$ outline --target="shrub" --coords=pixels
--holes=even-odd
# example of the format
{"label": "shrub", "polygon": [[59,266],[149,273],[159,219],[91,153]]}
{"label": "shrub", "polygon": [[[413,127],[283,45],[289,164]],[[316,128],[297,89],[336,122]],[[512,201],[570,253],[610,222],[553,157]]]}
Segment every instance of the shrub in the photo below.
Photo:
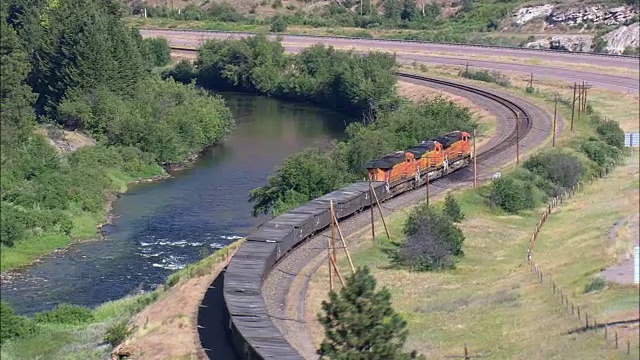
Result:
{"label": "shrub", "polygon": [[585,286],[584,293],[587,293],[604,289],[606,287],[606,283],[604,279],[603,278],[598,276],[598,277],[593,278],[590,283]]}
{"label": "shrub", "polygon": [[128,321],[124,320],[116,323],[107,329],[105,336],[105,341],[109,342],[112,347],[115,347],[124,341],[133,331],[133,330],[128,329],[127,325]]}
{"label": "shrub", "polygon": [[469,71],[465,69],[459,72],[459,76],[461,76],[473,80],[481,81],[491,83],[495,83],[501,86],[505,87],[509,87],[512,85],[509,81],[504,75],[500,73],[495,71],[490,73],[488,70],[478,71]]}
{"label": "shrub", "polygon": [[534,189],[533,185],[530,183],[526,183],[517,178],[513,175],[509,174],[510,175],[503,176],[493,181],[492,184],[490,196],[490,203],[495,206],[499,206],[506,211],[512,213],[516,213],[522,210],[532,208],[535,204],[532,194]]}
{"label": "shrub", "polygon": [[458,203],[455,199],[451,193],[448,193],[445,198],[444,210],[444,214],[448,216],[453,222],[459,222],[463,220],[464,216]]}
{"label": "shrub", "polygon": [[178,82],[185,84],[191,83],[193,81],[197,78],[197,72],[192,63],[189,60],[181,59],[176,66],[162,73],[162,78],[166,80],[166,79],[171,78]]}
{"label": "shrub", "polygon": [[587,170],[576,156],[568,152],[561,150],[551,150],[533,156],[524,163],[524,167],[533,173],[540,176],[544,179],[546,179],[559,186],[566,188],[570,188],[579,182],[581,178]]}
{"label": "shrub", "polygon": [[440,270],[454,267],[453,256],[459,256],[463,255],[462,247],[464,236],[459,228],[453,224],[450,218],[441,213],[435,211],[425,203],[418,206],[411,212],[405,224],[403,231],[406,238],[391,255],[393,262],[401,266],[406,266],[416,271]]}
{"label": "shrub", "polygon": [[25,337],[35,333],[37,329],[33,321],[26,317],[16,315],[12,307],[8,303],[2,302],[0,304],[0,345],[9,339]]}
{"label": "shrub", "polygon": [[166,38],[148,38],[143,40],[147,51],[151,61],[154,66],[163,66],[169,63],[170,59],[170,55],[171,49]]}
{"label": "shrub", "polygon": [[624,132],[616,121],[608,119],[602,119],[598,117],[594,117],[596,131],[604,142],[611,146],[621,149],[624,147]]}
{"label": "shrub", "polygon": [[286,31],[287,27],[287,23],[283,16],[277,15],[279,16],[275,16],[271,24],[270,31],[273,32],[282,32]]}
{"label": "shrub", "polygon": [[89,309],[83,307],[67,304],[60,304],[51,310],[39,313],[34,316],[34,321],[38,323],[53,323],[73,325],[77,325],[89,323],[95,319],[92,313]]}

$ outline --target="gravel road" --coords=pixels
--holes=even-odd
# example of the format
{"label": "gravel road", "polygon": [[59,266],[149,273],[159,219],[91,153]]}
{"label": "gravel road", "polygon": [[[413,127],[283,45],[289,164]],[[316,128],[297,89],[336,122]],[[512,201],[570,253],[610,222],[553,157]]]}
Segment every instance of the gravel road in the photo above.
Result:
{"label": "gravel road", "polygon": [[[398,62],[419,62],[452,65],[464,65],[467,61],[455,57],[456,54],[463,56],[499,56],[505,58],[497,60],[473,60],[469,62],[474,68],[521,73],[533,73],[535,77],[558,79],[571,82],[585,80],[597,87],[625,92],[629,90],[638,91],[640,87],[637,75],[611,75],[599,74],[584,70],[556,68],[551,66],[522,64],[510,61],[509,58],[554,61],[578,65],[591,65],[624,69],[629,70],[639,70],[640,60],[636,58],[603,57],[590,55],[538,52],[514,49],[504,49],[432,44],[410,43],[361,39],[341,39],[287,35],[282,38],[283,45],[288,52],[297,52],[313,44],[322,43],[339,47],[346,46],[352,46],[361,51],[381,50],[379,51],[397,52]],[[172,46],[197,47],[204,41],[208,39],[216,39],[237,38],[252,35],[248,33],[223,33],[199,31],[186,31],[162,29],[140,29],[142,37],[166,37]],[[452,54],[452,57],[440,56],[429,56],[428,52],[444,52]],[[405,52],[423,52],[410,54]]]}
{"label": "gravel road", "polygon": [[[278,328],[294,348],[307,359],[316,359],[315,350],[305,324],[305,302],[308,283],[312,275],[319,267],[326,264],[326,237],[330,235],[330,229],[307,241],[277,264],[263,285],[263,297],[270,315]],[[509,134],[514,125],[511,112],[500,104],[464,90],[439,85],[429,84],[427,86],[443,90],[467,98],[479,106],[494,114],[498,120],[495,136],[480,149],[477,154],[504,140],[505,134]],[[491,91],[521,106],[532,118],[532,127],[520,141],[521,153],[531,149],[542,143],[552,131],[551,118],[545,111],[532,104],[504,93]],[[433,182],[430,189],[433,197],[447,189],[472,186],[472,167],[467,167],[445,178]],[[478,163],[479,182],[488,180],[498,168],[515,158],[515,144],[502,152],[491,158]],[[383,203],[381,207],[385,216],[396,210],[415,204],[425,198],[423,187]],[[368,228],[370,223],[369,211],[340,222],[340,226],[345,237]],[[562,129],[563,121],[558,119],[558,132]],[[419,84],[425,84],[419,80],[402,79]],[[380,218],[376,210],[376,219]],[[378,233],[383,230],[377,227]]]}

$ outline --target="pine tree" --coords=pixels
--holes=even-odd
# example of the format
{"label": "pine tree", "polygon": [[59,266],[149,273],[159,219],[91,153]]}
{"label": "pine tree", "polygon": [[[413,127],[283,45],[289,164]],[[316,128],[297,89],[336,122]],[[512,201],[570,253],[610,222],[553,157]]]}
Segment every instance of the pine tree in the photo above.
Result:
{"label": "pine tree", "polygon": [[449,192],[445,198],[444,214],[450,218],[454,222],[459,222],[463,220],[464,216],[459,205],[453,196]]}
{"label": "pine tree", "polygon": [[329,294],[329,302],[323,301],[322,306],[325,314],[318,314],[318,319],[323,325],[325,329],[325,338],[317,352],[323,359],[342,360],[371,360],[378,359],[392,360],[422,358],[415,353],[407,354],[401,351],[407,336],[406,322],[396,313],[391,306],[389,291],[385,288],[379,291],[375,291],[376,283],[375,278],[370,274],[368,268],[364,267],[359,269],[346,280],[346,286],[337,293],[332,290]]}

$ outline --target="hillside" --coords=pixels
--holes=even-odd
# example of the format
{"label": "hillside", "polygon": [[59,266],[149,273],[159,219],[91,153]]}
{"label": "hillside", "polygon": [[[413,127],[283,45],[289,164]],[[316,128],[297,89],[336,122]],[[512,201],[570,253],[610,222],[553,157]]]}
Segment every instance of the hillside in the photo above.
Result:
{"label": "hillside", "polygon": [[180,21],[212,21],[216,24],[210,29],[230,30],[235,28],[227,24],[250,24],[256,27],[271,25],[270,31],[285,32],[288,26],[305,27],[311,29],[325,28],[327,33],[351,35],[362,37],[378,36],[381,30],[392,30],[388,37],[419,40],[465,42],[510,45],[538,48],[553,48],[574,51],[587,51],[635,54],[639,46],[638,23],[639,13],[638,2],[634,0],[603,0],[575,1],[561,0],[553,2],[535,1],[422,0],[344,0],[322,1],[271,0],[135,0],[127,2],[133,16],[154,19],[162,18]]}

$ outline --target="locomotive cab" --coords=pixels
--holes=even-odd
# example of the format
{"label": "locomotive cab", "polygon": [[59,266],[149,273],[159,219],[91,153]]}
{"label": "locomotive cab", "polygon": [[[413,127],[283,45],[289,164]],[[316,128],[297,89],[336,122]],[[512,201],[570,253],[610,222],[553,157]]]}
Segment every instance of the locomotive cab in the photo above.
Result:
{"label": "locomotive cab", "polygon": [[411,176],[413,176],[416,170],[416,164],[415,155],[410,152],[399,151],[394,153],[386,155],[378,159],[369,162],[365,165],[367,169],[368,174],[372,181],[383,181],[389,183],[393,183]]}

